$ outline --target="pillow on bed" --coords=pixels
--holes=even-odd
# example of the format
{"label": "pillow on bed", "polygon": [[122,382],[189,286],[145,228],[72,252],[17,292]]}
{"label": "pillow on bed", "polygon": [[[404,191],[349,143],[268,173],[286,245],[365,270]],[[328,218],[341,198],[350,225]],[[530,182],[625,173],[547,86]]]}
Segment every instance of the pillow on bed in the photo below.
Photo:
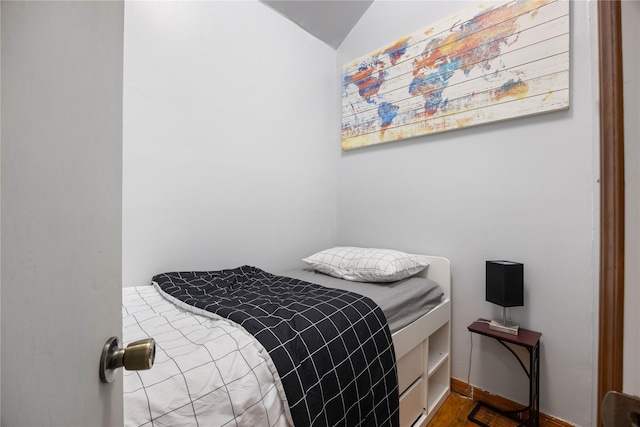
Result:
{"label": "pillow on bed", "polygon": [[409,277],[424,269],[429,265],[427,261],[417,256],[394,250],[351,247],[336,247],[316,253],[302,260],[318,271],[341,279],[364,282],[392,282]]}

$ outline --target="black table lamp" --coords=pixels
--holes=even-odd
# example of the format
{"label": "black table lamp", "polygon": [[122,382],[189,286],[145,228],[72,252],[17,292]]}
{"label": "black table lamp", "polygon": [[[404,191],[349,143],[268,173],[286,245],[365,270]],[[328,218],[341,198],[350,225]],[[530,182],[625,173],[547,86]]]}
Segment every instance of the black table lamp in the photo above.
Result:
{"label": "black table lamp", "polygon": [[519,324],[507,321],[506,314],[506,307],[523,306],[523,264],[510,261],[498,260],[500,261],[486,261],[486,301],[502,306],[502,321],[493,320],[489,325],[490,329],[514,335],[518,335]]}

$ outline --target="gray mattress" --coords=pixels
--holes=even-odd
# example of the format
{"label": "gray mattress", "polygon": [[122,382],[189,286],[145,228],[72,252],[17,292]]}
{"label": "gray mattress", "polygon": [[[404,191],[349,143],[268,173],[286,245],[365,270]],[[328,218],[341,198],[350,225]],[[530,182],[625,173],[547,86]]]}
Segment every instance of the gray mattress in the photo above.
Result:
{"label": "gray mattress", "polygon": [[430,311],[440,303],[443,293],[439,285],[434,281],[424,278],[415,276],[392,283],[377,283],[355,282],[336,278],[316,271],[310,267],[293,269],[278,273],[279,275],[298,279],[328,287],[351,291],[360,294],[369,298],[379,305],[384,313],[392,334]]}

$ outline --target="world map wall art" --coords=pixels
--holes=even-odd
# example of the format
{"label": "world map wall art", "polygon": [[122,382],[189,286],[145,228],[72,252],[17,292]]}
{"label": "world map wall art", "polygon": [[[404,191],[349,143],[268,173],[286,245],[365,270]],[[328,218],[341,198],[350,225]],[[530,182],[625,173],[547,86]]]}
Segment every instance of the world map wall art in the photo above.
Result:
{"label": "world map wall art", "polygon": [[345,150],[529,115],[569,108],[569,0],[515,0],[480,4],[400,39],[343,67],[342,86],[342,146]]}

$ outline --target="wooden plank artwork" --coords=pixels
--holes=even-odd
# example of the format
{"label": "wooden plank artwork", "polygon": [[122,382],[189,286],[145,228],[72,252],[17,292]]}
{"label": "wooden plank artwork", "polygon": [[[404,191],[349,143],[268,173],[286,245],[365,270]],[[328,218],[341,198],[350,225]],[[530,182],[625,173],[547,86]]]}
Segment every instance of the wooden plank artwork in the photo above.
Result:
{"label": "wooden plank artwork", "polygon": [[484,3],[442,20],[343,66],[342,89],[342,146],[344,150],[528,115],[569,108],[569,0],[515,0]]}

